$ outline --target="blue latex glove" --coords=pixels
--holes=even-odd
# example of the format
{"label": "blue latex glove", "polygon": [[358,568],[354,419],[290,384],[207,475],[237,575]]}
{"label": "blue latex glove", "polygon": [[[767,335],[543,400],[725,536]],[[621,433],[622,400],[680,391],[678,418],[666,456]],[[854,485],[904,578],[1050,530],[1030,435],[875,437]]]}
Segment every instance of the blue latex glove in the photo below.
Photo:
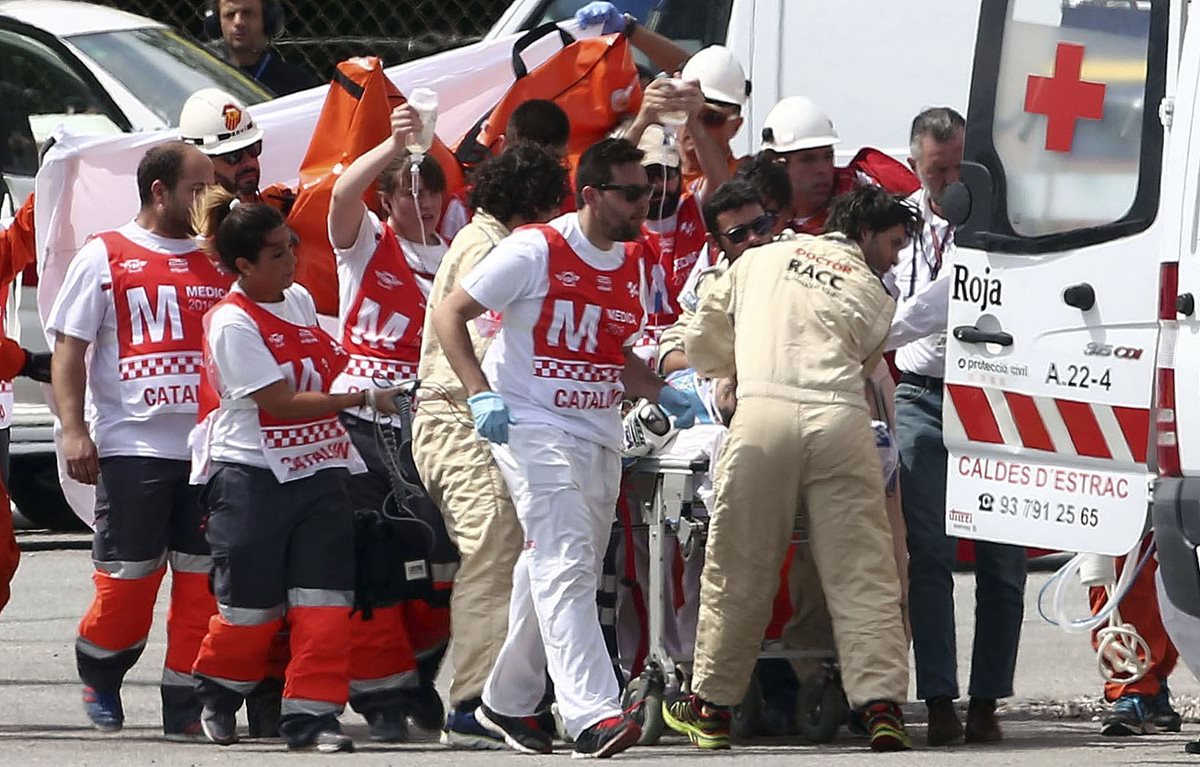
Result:
{"label": "blue latex glove", "polygon": [[508,442],[509,432],[509,425],[515,423],[506,404],[498,393],[491,391],[487,391],[468,397],[468,402],[477,433],[491,442],[499,444],[504,444]]}
{"label": "blue latex glove", "polygon": [[666,411],[675,418],[675,426],[680,429],[690,428],[696,421],[696,412],[689,396],[669,386],[664,386],[659,393],[659,405]]}
{"label": "blue latex glove", "polygon": [[602,34],[609,34],[623,31],[626,23],[623,14],[613,3],[601,0],[589,3],[578,10],[575,15],[575,21],[584,27],[602,24]]}

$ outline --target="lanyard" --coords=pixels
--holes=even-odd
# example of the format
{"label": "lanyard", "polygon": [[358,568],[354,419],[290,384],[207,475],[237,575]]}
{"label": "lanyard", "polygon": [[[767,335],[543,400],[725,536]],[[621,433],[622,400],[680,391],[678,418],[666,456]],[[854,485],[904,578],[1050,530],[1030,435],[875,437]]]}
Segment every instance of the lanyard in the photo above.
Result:
{"label": "lanyard", "polygon": [[936,279],[943,262],[943,253],[945,244],[952,238],[953,232],[953,227],[948,227],[944,239],[939,240],[934,224],[931,221],[929,225],[931,242],[935,257],[935,261],[931,268],[931,279]]}
{"label": "lanyard", "polygon": [[944,238],[939,239],[933,222],[929,222],[928,227],[934,258],[932,264],[926,256],[924,244],[925,230],[924,226],[920,231],[917,242],[913,244],[914,251],[909,281],[908,297],[912,297],[916,291],[917,264],[919,260],[925,262],[929,268],[931,282],[937,279],[942,265],[944,252],[946,243],[950,241],[953,235],[953,226],[948,227]]}

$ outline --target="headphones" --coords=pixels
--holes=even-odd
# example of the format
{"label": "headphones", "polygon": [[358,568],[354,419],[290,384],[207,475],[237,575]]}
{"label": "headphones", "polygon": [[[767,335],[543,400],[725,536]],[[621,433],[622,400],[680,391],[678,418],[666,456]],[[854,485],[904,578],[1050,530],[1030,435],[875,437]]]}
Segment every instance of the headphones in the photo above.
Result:
{"label": "headphones", "polygon": [[[270,40],[274,39],[283,29],[283,10],[280,0],[260,0],[263,16],[264,35]],[[204,35],[210,40],[218,40],[222,38],[219,10],[219,0],[207,0],[206,9],[202,18]]]}

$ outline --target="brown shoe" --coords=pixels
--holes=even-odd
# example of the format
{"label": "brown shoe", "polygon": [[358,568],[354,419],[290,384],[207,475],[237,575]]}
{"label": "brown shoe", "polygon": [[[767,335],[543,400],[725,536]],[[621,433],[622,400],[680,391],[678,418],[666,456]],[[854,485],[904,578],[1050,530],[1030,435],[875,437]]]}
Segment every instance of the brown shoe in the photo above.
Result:
{"label": "brown shoe", "polygon": [[960,721],[952,699],[944,696],[930,699],[926,701],[928,713],[927,744],[932,747],[942,746],[960,742],[964,736],[963,726]]}
{"label": "brown shoe", "polygon": [[995,715],[996,700],[992,699],[971,698],[968,709],[964,740],[968,743],[992,743],[1001,741],[1003,737],[1002,731]]}

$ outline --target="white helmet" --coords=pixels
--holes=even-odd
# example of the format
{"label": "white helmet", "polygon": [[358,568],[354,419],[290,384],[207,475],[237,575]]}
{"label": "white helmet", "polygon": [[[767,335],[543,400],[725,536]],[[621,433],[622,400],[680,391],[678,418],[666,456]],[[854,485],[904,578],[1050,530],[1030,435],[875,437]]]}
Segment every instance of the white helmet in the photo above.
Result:
{"label": "white helmet", "polygon": [[762,131],[762,148],[782,153],[835,145],[840,141],[831,119],[810,100],[801,96],[793,96],[782,99],[768,112]]}
{"label": "white helmet", "polygon": [[230,94],[215,88],[206,88],[193,93],[186,101],[180,115],[180,137],[183,142],[195,145],[205,154],[216,156],[247,147],[261,140],[264,134],[256,125],[244,104]]}
{"label": "white helmet", "polygon": [[688,60],[681,72],[681,79],[698,83],[705,99],[740,106],[744,105],[751,90],[751,83],[746,78],[744,69],[728,48],[718,45],[713,45],[699,51]]}
{"label": "white helmet", "polygon": [[642,457],[662,448],[673,438],[678,431],[669,415],[660,406],[641,398],[623,419],[623,442],[622,457],[628,459]]}

